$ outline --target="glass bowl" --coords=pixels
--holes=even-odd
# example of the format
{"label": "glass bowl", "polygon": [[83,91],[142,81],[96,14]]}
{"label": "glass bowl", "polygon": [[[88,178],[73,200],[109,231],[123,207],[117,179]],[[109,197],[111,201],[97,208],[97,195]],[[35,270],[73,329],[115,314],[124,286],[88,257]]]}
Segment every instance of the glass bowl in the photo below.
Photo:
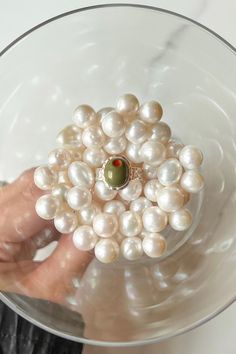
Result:
{"label": "glass bowl", "polygon": [[48,151],[54,148],[56,132],[69,123],[74,109],[78,104],[89,103],[97,109],[114,104],[119,95],[128,92],[136,94],[142,100],[158,99],[164,107],[164,121],[170,124],[176,137],[185,143],[198,146],[204,153],[205,160],[202,170],[205,178],[206,186],[204,193],[193,208],[197,214],[195,225],[187,235],[169,235],[170,241],[180,236],[168,256],[160,260],[143,259],[136,263],[120,261],[106,266],[93,259],[82,279],[75,281],[76,297],[68,299],[68,307],[15,294],[1,293],[1,299],[19,314],[45,330],[75,341],[99,345],[131,345],[162,340],[187,331],[209,320],[233,302],[236,295],[236,245],[235,241],[236,219],[236,171],[235,167],[236,141],[235,99],[236,95],[236,67],[235,50],[220,37],[193,21],[173,13],[144,5],[113,4],[95,6],[76,10],[55,17],[35,27],[16,40],[0,53],[0,180],[11,181],[25,169],[45,162]]}

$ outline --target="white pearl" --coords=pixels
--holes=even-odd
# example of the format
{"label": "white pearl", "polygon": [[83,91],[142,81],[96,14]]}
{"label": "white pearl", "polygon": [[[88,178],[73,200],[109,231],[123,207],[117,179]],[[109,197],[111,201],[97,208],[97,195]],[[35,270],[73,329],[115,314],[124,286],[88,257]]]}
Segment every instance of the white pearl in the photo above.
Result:
{"label": "white pearl", "polygon": [[69,145],[76,146],[78,147],[82,145],[82,140],[81,129],[76,125],[68,125],[70,126],[66,126],[63,130],[61,130],[57,136],[57,143],[61,145]]}
{"label": "white pearl", "polygon": [[105,211],[103,212],[114,214],[118,216],[123,212],[126,210],[125,204],[118,200],[111,200],[113,201],[106,202],[103,209]]}
{"label": "white pearl", "polygon": [[156,124],[152,126],[150,140],[155,140],[159,141],[164,144],[168,143],[169,140],[171,136],[171,130],[169,126],[166,123],[162,122],[157,122]]}
{"label": "white pearl", "polygon": [[155,234],[150,235],[152,236],[147,236],[143,239],[142,244],[144,252],[150,257],[153,258],[160,257],[165,252],[167,247],[165,238],[161,235],[157,233]]}
{"label": "white pearl", "polygon": [[72,184],[81,187],[91,188],[94,184],[94,180],[95,180],[94,174],[92,170],[86,163],[80,161],[76,161],[72,163],[71,164],[68,169],[68,176]]}
{"label": "white pearl", "polygon": [[83,154],[83,161],[92,167],[101,167],[104,161],[106,160],[107,156],[106,152],[102,149],[97,148],[99,149],[86,149]]}
{"label": "white pearl", "polygon": [[142,184],[139,180],[135,179],[137,180],[131,180],[127,186],[121,190],[119,192],[120,197],[125,200],[128,201],[132,201],[136,199],[141,195],[142,191]]}
{"label": "white pearl", "polygon": [[130,142],[134,144],[138,144],[142,143],[147,139],[149,134],[148,129],[145,123],[140,120],[134,120],[134,121],[130,123],[130,124],[127,128],[125,133],[126,137]]}
{"label": "white pearl", "polygon": [[106,139],[104,134],[101,128],[97,126],[90,126],[83,131],[82,138],[83,144],[87,147],[93,149],[100,148],[104,144]]}
{"label": "white pearl", "polygon": [[59,171],[58,173],[58,177],[57,184],[65,184],[71,186],[71,182],[68,175],[68,171]]}
{"label": "white pearl", "polygon": [[139,144],[133,144],[129,142],[127,147],[126,150],[126,155],[129,160],[135,163],[141,163],[142,161],[142,159],[140,153],[141,145]]}
{"label": "white pearl", "polygon": [[74,212],[70,210],[64,210],[60,212],[55,216],[54,223],[55,227],[60,233],[65,234],[70,233],[74,231],[78,224],[77,216],[76,216],[75,212]]}
{"label": "white pearl", "polygon": [[176,141],[173,140],[169,142],[166,147],[167,158],[178,158],[179,156],[179,154],[181,150],[184,146],[185,145],[176,142]]}
{"label": "white pearl", "polygon": [[79,227],[74,231],[73,238],[73,242],[76,248],[83,251],[87,251],[92,250],[95,246],[98,240],[98,236],[95,233],[92,227],[87,225],[84,225]]}
{"label": "white pearl", "polygon": [[38,215],[42,218],[46,220],[50,220],[54,218],[56,214],[59,205],[58,200],[58,199],[54,197],[51,195],[43,195],[37,200],[35,208]]}
{"label": "white pearl", "polygon": [[124,258],[130,260],[136,260],[142,256],[143,252],[142,242],[140,238],[136,237],[130,237],[124,239],[121,244],[121,252]]}
{"label": "white pearl", "polygon": [[203,189],[204,185],[204,180],[202,176],[198,172],[193,170],[188,170],[190,171],[186,171],[182,176],[180,183],[182,188],[186,191],[190,193],[197,193],[201,191]]}
{"label": "white pearl", "polygon": [[142,120],[148,123],[152,123],[151,124],[155,123],[161,119],[163,112],[161,105],[156,101],[150,101],[146,103],[145,103],[140,107],[139,111],[139,115]]}
{"label": "white pearl", "polygon": [[195,146],[187,145],[180,151],[179,155],[179,159],[182,165],[185,169],[195,169],[199,168],[202,163],[203,159],[203,155],[201,151],[197,148]]}
{"label": "white pearl", "polygon": [[92,107],[91,107],[88,105],[79,105],[75,110],[73,116],[73,122],[79,127],[84,129],[91,125],[95,124],[97,119],[96,114]]}
{"label": "white pearl", "polygon": [[87,207],[91,204],[92,198],[91,194],[87,188],[75,186],[68,191],[67,196],[67,200],[68,204],[71,208],[75,210],[79,210],[83,208]]}
{"label": "white pearl", "polygon": [[112,107],[105,107],[101,109],[97,112],[97,117],[100,122],[103,118],[104,118],[106,114],[114,110],[114,108]]}
{"label": "white pearl", "polygon": [[119,222],[120,232],[124,235],[128,237],[131,237],[136,236],[141,232],[142,228],[142,221],[140,215],[134,212],[130,211],[124,211],[119,217]]}
{"label": "white pearl", "polygon": [[36,169],[34,172],[34,182],[36,186],[42,190],[47,190],[52,189],[56,181],[56,175],[46,166],[42,166],[37,168]]}
{"label": "white pearl", "polygon": [[115,240],[111,239],[103,239],[98,242],[95,247],[95,255],[98,260],[103,263],[109,263],[113,262],[118,258],[119,254],[119,246],[117,242]]}
{"label": "white pearl", "polygon": [[169,215],[169,223],[170,225],[174,230],[181,231],[187,230],[191,225],[192,223],[192,216],[189,210],[187,209],[181,209]]}
{"label": "white pearl", "polygon": [[149,165],[144,163],[143,165],[143,169],[145,177],[148,179],[156,179],[157,177],[157,168],[154,166]]}
{"label": "white pearl", "polygon": [[184,197],[180,190],[178,188],[174,187],[166,187],[157,192],[157,199],[158,205],[163,211],[168,212],[173,212],[183,207],[184,201]]}
{"label": "white pearl", "polygon": [[109,189],[105,184],[103,181],[97,181],[95,184],[94,190],[95,194],[99,199],[107,201],[111,200],[115,198],[117,194],[117,191]]}
{"label": "white pearl", "polygon": [[151,201],[144,197],[140,197],[135,200],[131,202],[130,206],[130,210],[136,213],[141,214],[142,214],[145,209],[152,206],[152,205]]}
{"label": "white pearl", "polygon": [[159,232],[165,229],[167,225],[168,221],[168,217],[166,213],[156,206],[154,206],[147,208],[144,212],[142,218],[143,224],[145,229],[150,232]]}
{"label": "white pearl", "polygon": [[123,152],[126,148],[127,144],[127,139],[124,137],[126,136],[122,136],[118,138],[112,138],[108,139],[103,147],[103,148],[107,153],[112,155],[113,154],[119,154]]}
{"label": "white pearl", "polygon": [[151,165],[156,166],[160,165],[164,160],[166,156],[166,150],[165,146],[161,143],[156,141],[147,141],[142,145],[140,154],[144,162]]}
{"label": "white pearl", "polygon": [[101,123],[103,131],[107,136],[113,138],[117,138],[124,134],[125,128],[125,123],[123,118],[122,115],[115,111],[112,111],[103,117]]}
{"label": "white pearl", "polygon": [[53,196],[58,198],[63,201],[67,199],[66,198],[67,194],[71,187],[65,184],[61,183],[60,183],[56,185],[55,185],[52,190],[52,194]]}
{"label": "white pearl", "polygon": [[157,200],[157,192],[163,188],[163,187],[159,181],[157,180],[159,179],[153,179],[151,180],[147,181],[144,187],[144,194],[147,199],[153,202],[156,202]]}
{"label": "white pearl", "polygon": [[124,94],[118,98],[116,107],[118,111],[124,114],[133,114],[138,111],[139,107],[139,102],[137,98],[137,97],[132,94]]}
{"label": "white pearl", "polygon": [[50,152],[48,156],[48,163],[51,169],[55,171],[58,171],[67,169],[72,160],[72,157],[69,151],[65,149],[61,148],[59,148]]}
{"label": "white pearl", "polygon": [[159,180],[162,185],[167,186],[172,185],[178,182],[180,179],[182,175],[183,171],[183,169],[179,161],[175,158],[170,158],[165,161],[158,167],[157,171],[157,175]]}
{"label": "white pearl", "polygon": [[83,225],[91,225],[93,222],[94,217],[99,213],[101,212],[101,209],[99,205],[94,203],[89,206],[81,209],[78,214],[79,220],[79,222]]}
{"label": "white pearl", "polygon": [[117,218],[114,214],[104,213],[100,213],[96,215],[93,220],[93,226],[95,233],[101,237],[107,238],[108,237],[112,237],[117,232],[118,228],[118,223]]}

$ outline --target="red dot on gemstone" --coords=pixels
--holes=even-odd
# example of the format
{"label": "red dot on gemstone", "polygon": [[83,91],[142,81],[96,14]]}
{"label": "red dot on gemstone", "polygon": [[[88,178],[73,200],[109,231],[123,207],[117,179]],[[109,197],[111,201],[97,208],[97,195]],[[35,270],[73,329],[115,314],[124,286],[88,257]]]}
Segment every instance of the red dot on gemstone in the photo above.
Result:
{"label": "red dot on gemstone", "polygon": [[113,166],[118,167],[120,167],[122,165],[122,161],[120,159],[117,159],[113,160]]}

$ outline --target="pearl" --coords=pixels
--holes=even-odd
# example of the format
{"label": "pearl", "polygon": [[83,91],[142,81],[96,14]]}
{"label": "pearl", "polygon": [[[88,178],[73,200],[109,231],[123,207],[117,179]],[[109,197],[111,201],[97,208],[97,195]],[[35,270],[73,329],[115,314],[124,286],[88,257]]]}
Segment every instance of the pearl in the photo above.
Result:
{"label": "pearl", "polygon": [[82,138],[83,144],[87,147],[93,149],[100,148],[105,142],[105,136],[101,128],[97,126],[90,126],[83,131]]}
{"label": "pearl", "polygon": [[190,171],[186,171],[182,176],[180,183],[182,188],[186,191],[190,193],[197,193],[201,191],[203,189],[204,185],[204,180],[202,176],[198,172],[193,170],[188,170]]}
{"label": "pearl", "polygon": [[195,169],[199,168],[202,163],[203,159],[203,155],[201,151],[197,148],[194,146],[188,145],[184,147],[183,148],[179,154],[179,159],[182,165],[185,169]]}
{"label": "pearl", "polygon": [[97,119],[96,114],[92,107],[91,107],[88,105],[79,105],[75,110],[73,116],[73,122],[79,127],[83,129],[84,129],[91,125],[95,124]]}
{"label": "pearl", "polygon": [[88,206],[91,204],[92,198],[91,193],[86,188],[82,187],[75,186],[68,191],[67,196],[67,200],[68,204],[71,208],[75,210],[79,210]]}
{"label": "pearl", "polygon": [[95,233],[101,237],[107,238],[108,237],[112,237],[117,232],[118,228],[118,223],[117,218],[114,214],[104,213],[100,213],[96,215],[93,220],[93,226]]}
{"label": "pearl", "polygon": [[68,176],[68,171],[59,171],[58,174],[58,178],[57,183],[59,184],[63,184],[70,185],[71,187],[71,182]]}
{"label": "pearl", "polygon": [[143,239],[142,244],[144,252],[150,257],[153,258],[160,257],[165,252],[167,247],[165,238],[161,235],[157,233],[156,233],[149,236],[147,236]]}
{"label": "pearl", "polygon": [[123,152],[126,148],[127,142],[127,138],[126,140],[125,136],[122,136],[118,138],[114,138],[108,139],[103,147],[105,151],[109,154],[119,154]]}
{"label": "pearl", "polygon": [[50,152],[48,156],[48,163],[51,169],[55,171],[58,171],[67,169],[72,160],[72,157],[69,151],[65,149],[61,148],[59,148]]}
{"label": "pearl", "polygon": [[128,145],[126,149],[126,155],[129,160],[135,163],[141,163],[142,161],[142,159],[140,153],[141,146],[140,144],[136,144],[128,143]]}
{"label": "pearl", "polygon": [[170,225],[174,230],[181,231],[187,230],[191,225],[192,223],[192,216],[189,210],[187,209],[181,209],[169,215],[169,223]]}
{"label": "pearl", "polygon": [[166,187],[157,192],[157,199],[158,205],[163,211],[168,212],[173,212],[183,207],[184,201],[184,197],[180,190],[178,188],[174,187]]}
{"label": "pearl", "polygon": [[142,221],[140,215],[134,212],[130,211],[124,211],[119,217],[119,222],[120,232],[124,235],[128,237],[131,237],[136,236],[141,232],[142,228]]}
{"label": "pearl", "polygon": [[78,224],[77,216],[76,215],[73,211],[69,210],[64,210],[60,212],[55,216],[54,223],[55,227],[60,233],[65,234],[70,233],[74,231]]}
{"label": "pearl", "polygon": [[142,145],[140,154],[144,162],[148,164],[153,166],[157,166],[161,164],[164,160],[166,157],[166,150],[165,146],[161,143],[156,141],[147,141]]}
{"label": "pearl", "polygon": [[119,192],[120,197],[125,200],[127,201],[131,201],[136,199],[141,195],[142,191],[142,184],[139,180],[135,179],[136,180],[131,180],[127,186],[121,190]]}
{"label": "pearl", "polygon": [[103,263],[110,263],[114,261],[118,258],[119,254],[119,246],[117,242],[115,240],[111,239],[103,239],[98,242],[95,247],[95,255],[98,260]]}
{"label": "pearl", "polygon": [[79,220],[80,223],[84,225],[91,225],[93,222],[94,217],[99,213],[101,212],[101,209],[99,205],[94,203],[86,207],[81,209],[78,214]]}
{"label": "pearl", "polygon": [[135,144],[139,144],[144,142],[148,137],[148,130],[146,124],[140,120],[133,120],[135,121],[131,122],[129,126],[128,126],[125,134],[127,139],[132,143]]}
{"label": "pearl", "polygon": [[144,212],[142,218],[143,224],[145,229],[150,232],[159,232],[165,229],[167,225],[168,221],[168,217],[166,213],[156,206],[154,206],[147,208]]}
{"label": "pearl", "polygon": [[47,190],[52,189],[52,188],[56,181],[56,175],[46,166],[42,166],[37,168],[36,169],[34,172],[34,182],[36,186],[42,190]]}
{"label": "pearl", "polygon": [[74,125],[68,125],[62,130],[61,130],[57,136],[57,143],[61,145],[70,145],[79,147],[82,145],[82,141],[81,130],[78,126]]}
{"label": "pearl", "polygon": [[157,175],[159,180],[162,185],[167,186],[177,183],[180,179],[182,175],[183,171],[183,169],[179,161],[180,160],[178,160],[174,158],[170,158],[165,161],[158,167],[157,171]]}
{"label": "pearl", "polygon": [[83,154],[83,161],[92,167],[101,167],[104,162],[107,158],[107,156],[106,152],[102,149],[86,149]]}
{"label": "pearl", "polygon": [[148,179],[156,179],[157,177],[157,168],[154,166],[149,165],[144,163],[143,165],[143,169],[145,177]]}
{"label": "pearl", "polygon": [[61,201],[65,201],[66,199],[67,194],[71,187],[65,184],[61,183],[60,183],[56,185],[55,185],[52,190],[52,196],[59,198]]}
{"label": "pearl", "polygon": [[124,239],[121,244],[121,252],[124,258],[130,260],[136,260],[142,256],[143,252],[142,241],[137,237],[130,237]]}
{"label": "pearl", "polygon": [[142,120],[148,123],[152,123],[151,124],[155,123],[160,120],[163,114],[163,111],[161,105],[156,101],[151,101],[146,103],[145,103],[140,107],[139,111],[139,115]]}
{"label": "pearl", "polygon": [[90,188],[94,185],[94,181],[95,179],[94,174],[92,170],[86,163],[80,161],[76,161],[72,163],[71,164],[68,169],[68,176],[72,184],[76,186]]}
{"label": "pearl", "polygon": [[145,209],[152,206],[152,205],[151,201],[144,197],[140,197],[135,200],[131,202],[130,206],[130,210],[136,213],[141,214],[143,213]]}
{"label": "pearl", "polygon": [[132,94],[124,94],[118,98],[116,107],[118,111],[122,113],[123,114],[133,114],[137,112],[139,108],[139,102],[137,98],[137,97]]}
{"label": "pearl", "polygon": [[146,183],[144,187],[144,194],[146,198],[150,201],[155,202],[157,201],[157,192],[163,188],[163,187],[159,181],[157,180],[159,179],[153,179],[147,182]]}
{"label": "pearl", "polygon": [[171,137],[171,130],[169,126],[166,123],[162,122],[158,122],[153,125],[151,131],[151,135],[150,140],[156,140],[166,145]]}
{"label": "pearl", "polygon": [[183,144],[177,143],[177,142],[172,140],[172,141],[169,142],[166,147],[167,158],[178,158],[179,156],[179,154],[181,150],[184,146]]}
{"label": "pearl", "polygon": [[118,200],[113,200],[106,203],[105,202],[104,209],[103,207],[104,212],[117,215],[118,216],[123,212],[126,210],[125,204]]}
{"label": "pearl", "polygon": [[120,137],[124,133],[125,129],[125,123],[123,118],[122,115],[115,111],[112,111],[103,117],[103,118],[101,122],[103,132],[109,137],[114,138]]}
{"label": "pearl", "polygon": [[35,208],[37,213],[42,219],[49,220],[53,219],[55,217],[58,207],[58,200],[54,197],[50,195],[43,195],[37,200]]}
{"label": "pearl", "polygon": [[92,227],[87,225],[84,225],[79,227],[74,231],[73,238],[73,242],[76,248],[83,251],[87,251],[92,250],[95,246],[98,240],[98,236],[95,233]]}
{"label": "pearl", "polygon": [[100,122],[103,118],[104,118],[106,114],[114,110],[114,108],[112,107],[105,107],[101,109],[97,112],[97,117]]}
{"label": "pearl", "polygon": [[108,188],[103,181],[97,181],[95,184],[94,190],[95,194],[99,199],[107,201],[111,200],[115,198],[117,194],[117,191]]}

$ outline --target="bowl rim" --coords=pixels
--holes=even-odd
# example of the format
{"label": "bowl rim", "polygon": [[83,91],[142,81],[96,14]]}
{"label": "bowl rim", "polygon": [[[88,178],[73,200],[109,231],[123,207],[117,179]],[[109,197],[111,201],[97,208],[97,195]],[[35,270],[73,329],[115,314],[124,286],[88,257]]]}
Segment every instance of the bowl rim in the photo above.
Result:
{"label": "bowl rim", "polygon": [[[4,302],[6,305],[23,318],[38,327],[50,333],[61,337],[65,339],[86,344],[107,347],[128,347],[158,343],[164,340],[166,340],[188,332],[206,323],[221,313],[236,301],[236,295],[214,311],[200,319],[187,326],[168,334],[163,335],[158,338],[143,339],[125,342],[106,341],[83,338],[68,334],[62,331],[56,330],[32,318],[12,300],[11,301],[10,296],[3,292],[0,292],[0,300]],[[9,50],[36,30],[50,23],[60,19],[77,13],[99,9],[106,8],[115,8],[122,7],[137,8],[149,10],[152,10],[179,18],[196,26],[203,30],[217,39],[229,50],[236,54],[236,47],[235,47],[220,35],[211,29],[195,20],[181,14],[165,9],[154,6],[132,3],[118,3],[120,2],[110,4],[106,3],[82,7],[59,14],[41,22],[20,35],[8,44],[5,48],[0,51],[0,58],[4,56]]]}

